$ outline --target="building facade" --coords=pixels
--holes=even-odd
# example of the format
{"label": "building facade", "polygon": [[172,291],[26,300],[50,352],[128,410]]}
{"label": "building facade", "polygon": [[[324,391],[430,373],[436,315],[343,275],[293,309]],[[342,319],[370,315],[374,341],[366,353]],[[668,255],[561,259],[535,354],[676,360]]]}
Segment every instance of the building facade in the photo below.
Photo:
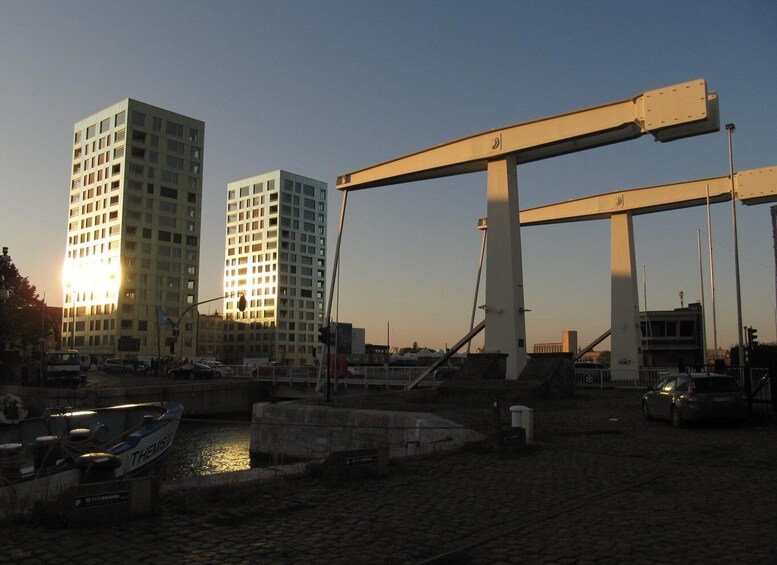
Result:
{"label": "building facade", "polygon": [[[195,322],[193,309],[198,301],[199,253],[201,218],[204,122],[134,100],[125,99],[74,124],[70,182],[66,254],[63,269],[63,343],[101,358],[125,353],[154,356],[159,352],[190,356],[194,353]],[[174,338],[172,329],[177,329],[180,335]]]}
{"label": "building facade", "polygon": [[703,312],[700,303],[690,303],[687,307],[666,311],[654,311],[640,312],[640,324],[642,336],[643,363],[645,367],[677,368],[682,367],[692,369],[704,367],[707,362],[704,340],[704,329]]}
{"label": "building facade", "polygon": [[[323,324],[326,280],[327,183],[284,171],[278,170],[228,184],[224,284],[225,304],[224,357],[227,362],[240,363],[243,358],[264,358],[294,366],[314,365],[319,359],[318,328]],[[242,312],[237,308],[240,294],[246,297],[246,308]]]}
{"label": "building facade", "polygon": [[197,357],[212,357],[216,359],[223,359],[224,328],[226,323],[221,313],[216,312],[213,314],[199,314],[197,321],[198,326],[196,342]]}
{"label": "building facade", "polygon": [[577,353],[577,332],[574,330],[563,330],[562,335],[562,342],[558,343],[536,343],[533,347],[533,353],[538,354],[565,353]]}

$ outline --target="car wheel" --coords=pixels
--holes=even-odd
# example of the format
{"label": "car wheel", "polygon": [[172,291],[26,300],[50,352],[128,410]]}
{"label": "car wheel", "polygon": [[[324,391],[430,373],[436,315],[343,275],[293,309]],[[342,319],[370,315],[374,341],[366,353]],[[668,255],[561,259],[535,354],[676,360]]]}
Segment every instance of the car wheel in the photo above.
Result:
{"label": "car wheel", "polygon": [[643,400],[642,403],[642,412],[643,418],[647,421],[651,421],[654,419],[651,413],[650,412],[647,402]]}
{"label": "car wheel", "polygon": [[681,416],[678,409],[674,406],[672,406],[671,411],[671,417],[672,423],[676,428],[680,428],[684,426],[684,421]]}

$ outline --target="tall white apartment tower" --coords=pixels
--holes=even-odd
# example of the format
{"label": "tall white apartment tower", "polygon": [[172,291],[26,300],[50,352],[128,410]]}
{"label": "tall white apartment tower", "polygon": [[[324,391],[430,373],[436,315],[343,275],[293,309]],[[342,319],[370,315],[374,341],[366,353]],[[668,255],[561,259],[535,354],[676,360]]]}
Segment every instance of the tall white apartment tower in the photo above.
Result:
{"label": "tall white apartment tower", "polygon": [[[224,284],[225,304],[224,356],[228,361],[240,363],[243,358],[265,359],[284,363],[290,366],[312,365],[318,356],[318,328],[323,324],[326,278],[327,183],[280,170],[228,183]],[[247,305],[243,312],[239,311],[237,301],[241,294],[245,296]]]}
{"label": "tall white apartment tower", "polygon": [[[63,303],[62,343],[100,357],[127,354],[155,356],[169,354],[172,348],[177,355],[190,356],[194,353],[195,317],[194,307],[198,301],[199,254],[201,218],[204,122],[127,98],[78,122],[74,125],[66,252],[62,277],[64,298]],[[172,329],[177,329],[180,335],[174,338]]]}

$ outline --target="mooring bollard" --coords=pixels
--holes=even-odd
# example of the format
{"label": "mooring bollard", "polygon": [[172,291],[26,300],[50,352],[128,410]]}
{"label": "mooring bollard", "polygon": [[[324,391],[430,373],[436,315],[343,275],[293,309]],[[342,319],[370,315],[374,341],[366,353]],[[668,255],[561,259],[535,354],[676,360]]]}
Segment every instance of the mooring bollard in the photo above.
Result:
{"label": "mooring bollard", "polygon": [[35,441],[34,454],[34,467],[36,471],[46,471],[54,468],[58,459],[60,458],[61,450],[58,436],[53,435],[37,437]]}
{"label": "mooring bollard", "polygon": [[76,462],[76,466],[79,470],[79,483],[92,483],[110,481],[115,479],[115,471],[121,465],[121,461],[117,456],[107,453],[88,453],[77,458]]}

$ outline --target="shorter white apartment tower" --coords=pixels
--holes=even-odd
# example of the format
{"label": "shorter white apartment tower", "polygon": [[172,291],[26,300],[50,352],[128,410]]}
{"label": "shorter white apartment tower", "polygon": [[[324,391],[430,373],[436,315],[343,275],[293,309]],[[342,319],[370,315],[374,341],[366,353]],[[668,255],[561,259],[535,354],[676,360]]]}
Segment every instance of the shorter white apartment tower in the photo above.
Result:
{"label": "shorter white apartment tower", "polygon": [[[296,367],[315,364],[319,358],[318,329],[323,324],[326,280],[327,183],[282,170],[276,171],[228,183],[224,283],[225,305],[225,320],[223,354],[226,361],[239,364],[243,358],[265,359]],[[238,308],[238,298],[245,295],[246,307],[242,313]]]}
{"label": "shorter white apartment tower", "polygon": [[[63,345],[74,347],[100,358],[127,354],[153,356],[170,353],[193,355],[194,324],[191,315],[180,318],[198,302],[198,281],[204,134],[204,122],[134,100],[125,99],[75,123],[72,137],[67,239],[62,277],[64,300],[62,331]],[[181,334],[174,338],[171,326],[174,320]]]}

